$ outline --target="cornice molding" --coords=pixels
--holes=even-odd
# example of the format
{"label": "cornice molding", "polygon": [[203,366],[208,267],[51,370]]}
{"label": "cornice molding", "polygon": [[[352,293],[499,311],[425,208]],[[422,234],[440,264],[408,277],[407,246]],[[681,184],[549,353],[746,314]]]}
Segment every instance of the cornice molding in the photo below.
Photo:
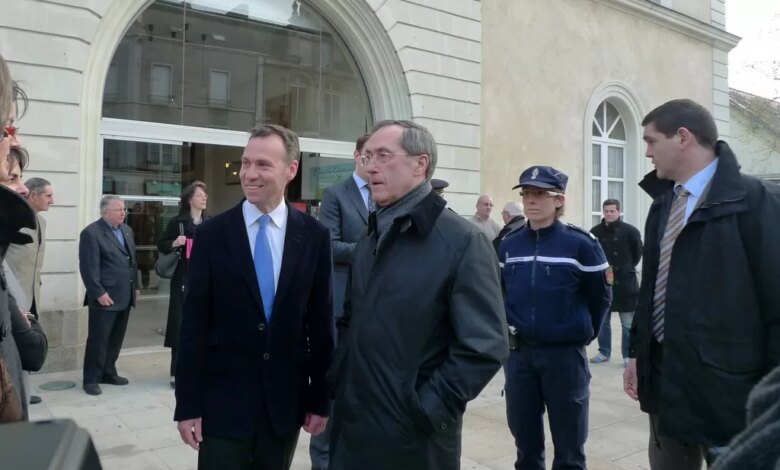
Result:
{"label": "cornice molding", "polygon": [[662,26],[691,38],[711,45],[716,48],[727,52],[736,47],[741,38],[724,30],[683,14],[674,10],[646,0],[590,0],[615,9],[660,26]]}

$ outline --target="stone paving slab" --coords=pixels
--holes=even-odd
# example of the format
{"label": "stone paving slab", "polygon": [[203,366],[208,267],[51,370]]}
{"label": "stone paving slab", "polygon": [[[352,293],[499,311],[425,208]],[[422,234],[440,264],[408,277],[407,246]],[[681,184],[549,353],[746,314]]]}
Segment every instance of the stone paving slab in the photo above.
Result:
{"label": "stone paving slab", "polygon": [[[81,388],[81,371],[73,371],[33,375],[30,380],[36,394],[42,397],[43,403],[30,406],[31,420],[70,418],[91,433],[105,470],[191,470],[197,467],[197,453],[181,442],[175,424],[172,420],[175,398],[168,382],[169,355],[166,351],[155,353],[122,355],[118,365],[120,374],[130,379],[130,384],[123,386],[100,385],[104,393],[97,397],[86,395]],[[591,365],[592,376],[588,441],[586,447],[589,470],[626,470],[649,469],[647,450],[649,434],[647,416],[622,391],[622,360],[616,359],[605,364]],[[470,403],[464,418],[462,469],[477,470],[512,470],[516,451],[508,428],[502,391],[505,376],[500,372],[477,399]],[[308,454],[309,435],[301,431],[292,470],[308,470],[310,465]],[[39,385],[54,380],[70,380],[76,382],[77,388],[52,392],[41,390]],[[551,467],[553,448],[549,430],[546,428],[547,468]],[[613,332],[621,330],[616,314],[613,319]],[[613,338],[614,351],[620,351],[620,337]],[[594,344],[587,349],[589,357],[597,352]]]}

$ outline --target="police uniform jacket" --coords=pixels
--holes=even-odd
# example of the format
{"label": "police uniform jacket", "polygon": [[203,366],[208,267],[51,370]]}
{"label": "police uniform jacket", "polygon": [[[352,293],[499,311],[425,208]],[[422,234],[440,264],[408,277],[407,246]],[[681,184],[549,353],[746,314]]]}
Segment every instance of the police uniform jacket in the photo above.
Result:
{"label": "police uniform jacket", "polygon": [[660,415],[658,433],[684,442],[721,447],[745,427],[745,409],[749,392],[763,376],[780,363],[780,244],[780,186],[741,174],[736,158],[726,143],[719,140],[715,149],[719,160],[709,188],[673,245],[667,281],[663,351],[660,375],[651,372],[650,352],[653,336],[650,329],[655,281],[658,268],[660,242],[673,198],[673,182],[658,179],[653,171],[640,184],[654,199],[646,222],[642,280],[639,303],[631,330],[630,356],[637,359],[638,391],[642,411]]}
{"label": "police uniform jacket", "polygon": [[607,261],[601,247],[591,234],[579,228],[556,221],[549,227],[533,231],[528,225],[509,235],[501,244],[499,260],[503,267],[502,279],[505,292],[505,306],[508,323],[516,328],[521,342],[530,345],[586,345],[596,338],[603,320],[608,312],[611,299],[611,290],[606,278]]}
{"label": "police uniform jacket", "polygon": [[613,296],[610,311],[631,312],[635,310],[638,301],[639,287],[636,271],[636,267],[640,261],[642,254],[642,243],[641,236],[637,228],[620,220],[608,224],[602,219],[601,223],[592,228],[591,231],[598,240],[604,251],[613,274],[612,287]]}

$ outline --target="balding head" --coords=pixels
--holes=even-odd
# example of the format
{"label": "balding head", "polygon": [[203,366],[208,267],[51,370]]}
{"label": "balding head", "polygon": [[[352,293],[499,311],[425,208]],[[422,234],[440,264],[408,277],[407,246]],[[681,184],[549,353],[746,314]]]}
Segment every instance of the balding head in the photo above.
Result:
{"label": "balding head", "polygon": [[477,209],[476,214],[481,220],[485,220],[489,217],[494,205],[492,197],[485,195],[480,195],[477,201],[476,208]]}

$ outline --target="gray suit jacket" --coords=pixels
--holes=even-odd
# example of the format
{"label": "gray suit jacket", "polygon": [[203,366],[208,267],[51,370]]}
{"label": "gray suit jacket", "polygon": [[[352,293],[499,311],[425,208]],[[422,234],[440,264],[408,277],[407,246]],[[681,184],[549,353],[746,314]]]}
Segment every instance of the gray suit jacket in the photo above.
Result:
{"label": "gray suit jacket", "polygon": [[334,315],[339,318],[343,312],[343,304],[348,272],[352,254],[358,242],[366,233],[368,221],[368,210],[352,175],[349,178],[326,189],[323,194],[319,218],[320,222],[328,228],[331,234],[334,270]]}
{"label": "gray suit jacket", "polygon": [[38,313],[41,309],[40,291],[41,279],[41,271],[45,250],[45,239],[46,221],[41,216],[37,215],[38,226],[41,234],[39,243],[38,229],[23,228],[19,231],[32,236],[33,242],[24,245],[10,244],[6,256],[6,261],[9,267],[19,282],[25,295],[25,301],[17,297],[16,301],[20,302],[19,306],[26,312],[31,310],[31,306],[34,300]]}
{"label": "gray suit jacket", "polygon": [[[107,223],[100,219],[83,229],[80,235],[79,248],[79,265],[80,273],[86,289],[84,305],[92,309],[111,311],[120,311],[134,305],[134,292],[138,287],[138,272],[133,231],[127,224],[122,224],[121,229],[125,239],[126,247],[121,246],[118,240],[112,232]],[[115,304],[108,307],[101,306],[96,299],[107,292]]]}

